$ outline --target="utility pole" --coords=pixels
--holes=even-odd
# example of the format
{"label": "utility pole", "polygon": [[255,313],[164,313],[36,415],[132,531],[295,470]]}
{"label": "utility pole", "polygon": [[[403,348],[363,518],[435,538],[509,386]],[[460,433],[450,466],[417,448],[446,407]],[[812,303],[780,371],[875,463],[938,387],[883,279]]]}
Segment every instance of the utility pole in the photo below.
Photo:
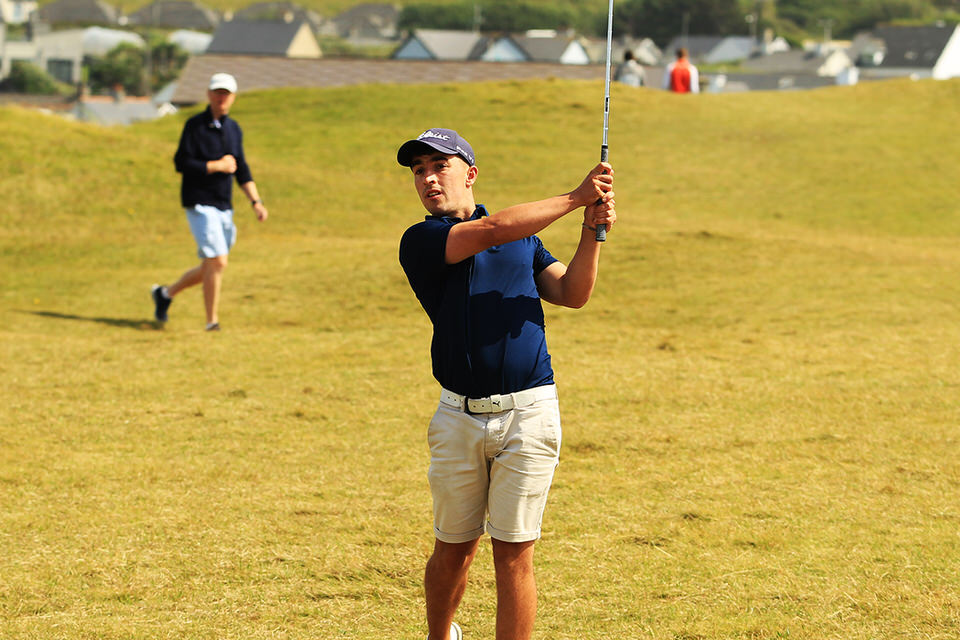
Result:
{"label": "utility pole", "polygon": [[682,20],[682,45],[685,49],[689,47],[688,42],[689,30],[690,12],[687,11],[683,13]]}
{"label": "utility pole", "polygon": [[825,18],[819,20],[819,24],[823,25],[824,30],[823,41],[823,46],[825,50],[832,40],[832,25],[834,21],[832,18]]}
{"label": "utility pole", "polygon": [[477,2],[475,2],[474,5],[473,28],[473,32],[479,32],[483,20],[482,15],[482,9],[481,5]]}

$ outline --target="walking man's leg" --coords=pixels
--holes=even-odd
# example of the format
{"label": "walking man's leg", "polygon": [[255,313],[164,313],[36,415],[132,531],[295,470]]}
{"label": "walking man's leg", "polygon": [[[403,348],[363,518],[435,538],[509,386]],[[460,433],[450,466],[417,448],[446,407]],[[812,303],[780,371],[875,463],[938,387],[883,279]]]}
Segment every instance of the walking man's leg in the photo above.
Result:
{"label": "walking man's leg", "polygon": [[537,593],[533,567],[534,541],[518,543],[511,543],[493,539],[492,543],[496,575],[497,595],[497,613],[496,640],[528,640],[531,636],[537,609]]}
{"label": "walking man's leg", "polygon": [[218,308],[223,272],[227,264],[227,254],[211,258],[204,259],[201,266],[202,270],[203,290],[207,323],[208,327],[218,323]]}
{"label": "walking man's leg", "polygon": [[184,289],[194,286],[202,282],[202,262],[201,264],[185,272],[174,284],[167,287],[167,295],[172,298]]}
{"label": "walking man's leg", "polygon": [[425,575],[425,594],[429,635],[429,640],[447,640],[453,618],[463,596],[466,587],[468,571],[477,551],[479,538],[469,542],[453,544],[436,540],[434,551],[426,566]]}

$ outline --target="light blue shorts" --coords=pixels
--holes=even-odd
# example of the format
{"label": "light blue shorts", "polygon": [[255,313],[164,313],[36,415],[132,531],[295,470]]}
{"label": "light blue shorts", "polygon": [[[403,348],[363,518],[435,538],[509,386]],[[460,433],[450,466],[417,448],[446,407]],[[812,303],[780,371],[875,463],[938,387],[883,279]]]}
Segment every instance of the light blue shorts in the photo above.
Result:
{"label": "light blue shorts", "polygon": [[232,210],[221,210],[215,207],[206,205],[196,205],[185,210],[189,225],[198,247],[198,256],[202,259],[226,255],[236,242],[237,230],[234,224]]}

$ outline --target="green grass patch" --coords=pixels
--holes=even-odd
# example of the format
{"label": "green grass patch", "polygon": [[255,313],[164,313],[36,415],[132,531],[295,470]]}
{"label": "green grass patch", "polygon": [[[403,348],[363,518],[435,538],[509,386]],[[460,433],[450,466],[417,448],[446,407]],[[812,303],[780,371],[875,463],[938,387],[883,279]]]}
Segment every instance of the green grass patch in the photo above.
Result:
{"label": "green grass patch", "polygon": [[[602,83],[545,80],[468,85],[359,87],[242,94],[233,112],[245,130],[248,158],[272,217],[262,226],[239,204],[240,236],[225,277],[220,335],[204,334],[200,291],[179,296],[164,330],[152,325],[149,285],[173,280],[194,261],[195,250],[180,208],[172,158],[186,113],[128,128],[104,129],[15,109],[0,109],[3,209],[0,222],[0,636],[18,640],[423,638],[421,572],[432,545],[425,431],[438,392],[429,367],[429,326],[397,264],[401,231],[423,215],[407,172],[394,162],[397,144],[431,125],[457,128],[478,151],[478,198],[493,209],[571,189],[600,155]],[[584,310],[545,310],[564,417],[564,450],[537,553],[541,603],[537,637],[556,639],[951,639],[960,635],[960,512],[956,499],[960,486],[960,277],[956,114],[960,82],[888,82],[804,92],[685,96],[614,86],[610,130],[620,221],[609,236],[595,297]],[[459,618],[469,638],[493,637],[494,586],[489,547],[483,545]],[[541,234],[553,254],[568,261],[580,232],[573,215]]]}

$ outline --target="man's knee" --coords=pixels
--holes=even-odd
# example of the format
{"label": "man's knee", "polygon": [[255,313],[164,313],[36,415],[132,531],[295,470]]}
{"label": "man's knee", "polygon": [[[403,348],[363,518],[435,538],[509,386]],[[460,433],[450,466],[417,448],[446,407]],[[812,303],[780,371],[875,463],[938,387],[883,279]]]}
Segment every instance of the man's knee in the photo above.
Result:
{"label": "man's knee", "polygon": [[479,539],[463,543],[446,543],[436,539],[434,550],[429,562],[433,567],[444,572],[465,570],[471,565],[477,551]]}
{"label": "man's knee", "polygon": [[214,271],[222,271],[226,268],[228,261],[228,256],[226,254],[210,258],[205,258],[203,262],[206,269]]}
{"label": "man's knee", "polygon": [[495,567],[497,571],[521,572],[532,571],[533,565],[533,554],[535,541],[514,543],[493,539],[493,554]]}

